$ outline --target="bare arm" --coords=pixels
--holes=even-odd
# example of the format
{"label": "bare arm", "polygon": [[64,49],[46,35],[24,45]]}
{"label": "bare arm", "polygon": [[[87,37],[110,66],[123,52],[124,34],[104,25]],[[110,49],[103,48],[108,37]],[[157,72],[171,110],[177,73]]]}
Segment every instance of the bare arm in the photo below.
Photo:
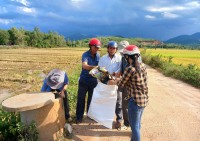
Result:
{"label": "bare arm", "polygon": [[60,96],[64,98],[65,96],[64,91],[67,90],[68,85],[66,84],[65,84],[61,92],[58,94],[62,95]]}
{"label": "bare arm", "polygon": [[67,90],[68,85],[66,84],[65,83],[63,90]]}
{"label": "bare arm", "polygon": [[120,81],[120,78],[116,78],[115,80],[109,80],[107,84],[110,85],[117,85],[117,82]]}
{"label": "bare arm", "polygon": [[82,62],[82,68],[86,70],[90,70],[96,67],[96,66],[87,65],[89,64],[86,62]]}

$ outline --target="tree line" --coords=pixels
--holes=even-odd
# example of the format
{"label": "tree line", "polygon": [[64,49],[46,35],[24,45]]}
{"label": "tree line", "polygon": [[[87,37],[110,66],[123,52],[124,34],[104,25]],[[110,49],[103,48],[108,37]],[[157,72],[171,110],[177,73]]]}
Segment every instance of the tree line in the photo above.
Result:
{"label": "tree line", "polygon": [[[61,35],[60,35],[56,32],[49,31],[48,33],[42,33],[38,27],[35,27],[33,31],[28,31],[21,28],[12,27],[12,28],[8,30],[4,30],[0,29],[0,45],[10,46],[14,45],[19,46],[26,46],[42,48],[57,47],[88,47],[88,43],[90,39],[91,38],[88,38],[80,40],[75,40],[65,39],[65,37]],[[107,41],[113,40],[118,42],[125,39],[132,43],[132,42],[136,44],[137,39],[131,38],[125,38],[123,39],[120,37],[106,36],[108,37],[96,37],[99,38],[101,40],[102,46],[107,46],[105,45],[109,42]]]}
{"label": "tree line", "polygon": [[48,31],[50,32],[46,33],[41,32],[39,28],[35,27],[33,31],[28,31],[21,28],[18,29],[14,27],[8,30],[1,30],[0,28],[0,45],[15,45],[24,46],[39,47],[43,48],[48,47],[63,47],[68,45],[71,46],[74,44],[70,41],[67,43],[64,36],[60,35],[56,32]]}
{"label": "tree line", "polygon": [[[59,47],[88,47],[88,43],[90,39],[88,38],[80,40],[75,40],[71,41],[70,39],[65,39],[64,35],[60,35],[56,32],[50,31],[46,33],[41,32],[39,28],[35,27],[33,31],[29,31],[25,30],[22,28],[17,29],[16,27],[12,27],[12,28],[8,30],[4,30],[0,29],[0,45],[10,46],[14,45],[21,46],[26,46],[42,48]],[[150,44],[157,40],[152,39],[134,38],[126,38],[115,36],[105,36],[103,37],[96,37],[101,40],[102,46],[102,47],[106,47],[107,43],[112,40],[118,42],[119,42],[123,40],[127,40],[130,44],[134,44],[138,46],[138,47],[157,48],[169,48],[190,49],[194,49],[192,48],[193,47],[174,44],[165,44],[163,43],[159,45]],[[144,41],[148,41],[150,43],[145,45],[141,43]]]}

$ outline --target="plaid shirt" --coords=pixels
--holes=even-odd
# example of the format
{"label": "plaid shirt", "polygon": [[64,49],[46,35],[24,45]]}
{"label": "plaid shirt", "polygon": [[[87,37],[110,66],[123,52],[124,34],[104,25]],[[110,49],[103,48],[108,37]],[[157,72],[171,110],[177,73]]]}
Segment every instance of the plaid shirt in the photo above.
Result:
{"label": "plaid shirt", "polygon": [[133,98],[133,99],[137,104],[138,106],[142,107],[146,107],[146,106],[148,102],[148,93],[147,80],[147,76],[146,67],[144,63],[142,63],[140,64],[141,72],[140,74],[136,72],[135,67],[130,66],[126,68],[123,75],[121,79],[118,83],[118,87],[119,86],[123,88],[124,86],[127,90],[127,94],[128,92],[126,99],[128,99]]}

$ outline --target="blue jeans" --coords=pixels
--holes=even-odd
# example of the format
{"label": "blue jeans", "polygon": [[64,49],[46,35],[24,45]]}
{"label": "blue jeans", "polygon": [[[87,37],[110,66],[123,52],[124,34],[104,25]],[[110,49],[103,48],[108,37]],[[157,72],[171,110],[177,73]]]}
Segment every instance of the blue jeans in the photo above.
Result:
{"label": "blue jeans", "polygon": [[141,107],[137,105],[135,101],[131,98],[128,103],[128,111],[129,121],[131,128],[132,132],[132,136],[131,141],[140,141],[140,134],[141,122],[141,118],[143,113],[144,107]]}

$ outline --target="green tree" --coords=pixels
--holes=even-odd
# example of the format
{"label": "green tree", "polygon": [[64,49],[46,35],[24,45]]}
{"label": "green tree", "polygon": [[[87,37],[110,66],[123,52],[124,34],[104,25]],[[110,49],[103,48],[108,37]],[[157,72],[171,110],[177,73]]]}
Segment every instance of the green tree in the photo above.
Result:
{"label": "green tree", "polygon": [[68,37],[66,44],[68,47],[71,47],[72,44],[70,39]]}
{"label": "green tree", "polygon": [[26,45],[27,44],[26,41],[25,30],[22,28],[18,29],[14,27],[9,30],[8,31],[10,35],[10,41],[11,45]]}
{"label": "green tree", "polygon": [[9,44],[9,40],[10,36],[8,31],[4,30],[0,30],[0,45],[8,45]]}
{"label": "green tree", "polygon": [[30,35],[30,43],[29,41],[30,46],[39,47],[43,47],[44,46],[43,41],[44,34],[41,32],[40,33],[40,29],[37,27],[35,27],[33,31]]}

